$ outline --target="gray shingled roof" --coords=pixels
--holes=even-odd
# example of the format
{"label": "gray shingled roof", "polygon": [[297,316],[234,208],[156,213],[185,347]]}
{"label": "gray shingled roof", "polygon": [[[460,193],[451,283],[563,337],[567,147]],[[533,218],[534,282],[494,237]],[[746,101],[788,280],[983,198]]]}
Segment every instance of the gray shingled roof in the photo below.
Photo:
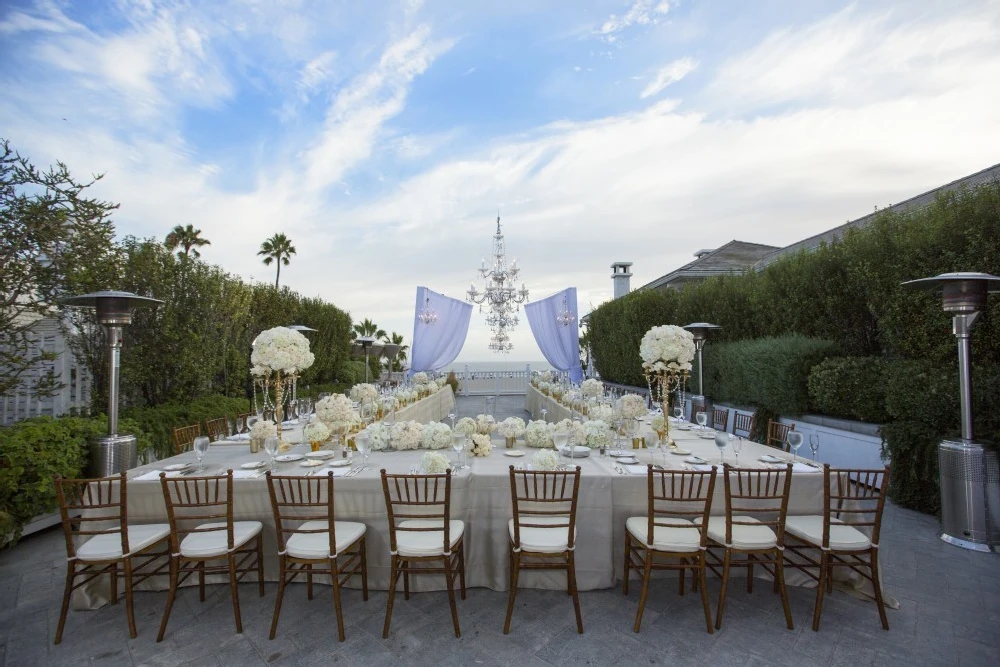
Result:
{"label": "gray shingled roof", "polygon": [[773,246],[733,240],[716,249],[709,252],[681,267],[644,285],[640,289],[667,287],[672,283],[685,282],[691,279],[698,279],[733,273],[748,269],[762,258],[779,249]]}

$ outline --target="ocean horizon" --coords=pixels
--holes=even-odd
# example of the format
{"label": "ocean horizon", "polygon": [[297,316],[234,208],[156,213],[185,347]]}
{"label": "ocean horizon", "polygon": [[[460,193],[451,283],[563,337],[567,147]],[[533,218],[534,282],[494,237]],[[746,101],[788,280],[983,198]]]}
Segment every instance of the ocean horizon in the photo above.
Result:
{"label": "ocean horizon", "polygon": [[524,370],[528,367],[533,371],[537,371],[552,370],[554,368],[546,361],[512,361],[508,360],[498,361],[482,361],[454,362],[441,371],[446,373],[451,371],[460,372],[467,371],[477,372],[495,370],[501,371]]}

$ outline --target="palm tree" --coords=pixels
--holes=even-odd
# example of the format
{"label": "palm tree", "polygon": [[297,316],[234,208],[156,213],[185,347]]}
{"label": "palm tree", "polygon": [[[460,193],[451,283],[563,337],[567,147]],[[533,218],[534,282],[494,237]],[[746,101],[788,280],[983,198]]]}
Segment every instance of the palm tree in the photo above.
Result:
{"label": "palm tree", "polygon": [[196,258],[200,257],[197,247],[206,245],[210,245],[210,241],[200,237],[201,230],[193,228],[193,225],[189,224],[185,227],[180,225],[175,226],[171,232],[165,238],[164,244],[167,249],[172,251],[180,246],[183,250],[177,252],[178,257],[192,255]]}
{"label": "palm tree", "polygon": [[389,336],[383,333],[382,340],[387,343],[400,345],[400,349],[397,355],[391,362],[390,372],[395,372],[402,371],[404,362],[407,360],[407,355],[408,345],[402,345],[404,338],[401,334],[394,332]]}
{"label": "palm tree", "polygon": [[386,337],[386,332],[380,328],[373,322],[367,318],[363,321],[353,325],[352,332],[355,337],[372,337],[378,339],[382,339]]}
{"label": "palm tree", "polygon": [[276,290],[279,284],[281,264],[288,266],[290,262],[290,256],[296,254],[296,250],[289,239],[282,233],[278,233],[273,236],[262,243],[258,255],[264,256],[263,263],[268,266],[275,260],[277,267],[275,286]]}

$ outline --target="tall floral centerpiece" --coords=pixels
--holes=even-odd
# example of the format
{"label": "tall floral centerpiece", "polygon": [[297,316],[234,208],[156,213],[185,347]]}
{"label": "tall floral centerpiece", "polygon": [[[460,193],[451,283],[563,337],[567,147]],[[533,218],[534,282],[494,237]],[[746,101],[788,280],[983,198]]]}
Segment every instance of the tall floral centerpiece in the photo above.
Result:
{"label": "tall floral centerpiece", "polygon": [[694,336],[684,328],[673,325],[665,325],[651,328],[643,337],[640,343],[640,353],[645,376],[651,397],[662,405],[665,424],[669,424],[669,397],[671,392],[679,387],[683,387],[690,373],[695,353]]}
{"label": "tall floral centerpiece", "polygon": [[283,421],[282,411],[284,395],[299,374],[313,364],[315,356],[311,353],[308,339],[300,332],[284,327],[276,327],[260,333],[254,342],[251,357],[251,373],[255,379],[255,387],[259,386],[263,391],[264,409],[274,408],[276,425]]}

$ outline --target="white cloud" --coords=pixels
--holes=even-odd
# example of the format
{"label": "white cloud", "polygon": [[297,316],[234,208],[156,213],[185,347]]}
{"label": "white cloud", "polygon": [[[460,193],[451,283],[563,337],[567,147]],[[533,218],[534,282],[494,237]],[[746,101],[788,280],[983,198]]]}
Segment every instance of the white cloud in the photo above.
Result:
{"label": "white cloud", "polygon": [[669,2],[662,0],[658,2],[654,0],[635,0],[623,15],[611,14],[608,18],[600,27],[597,32],[607,41],[612,42],[616,40],[616,35],[627,28],[637,25],[647,25],[657,22],[659,18],[666,15],[669,11]]}
{"label": "white cloud", "polygon": [[640,94],[640,98],[644,99],[656,95],[670,85],[679,81],[692,71],[697,67],[697,61],[690,58],[682,58],[669,63],[658,71],[654,79],[644,88]]}

